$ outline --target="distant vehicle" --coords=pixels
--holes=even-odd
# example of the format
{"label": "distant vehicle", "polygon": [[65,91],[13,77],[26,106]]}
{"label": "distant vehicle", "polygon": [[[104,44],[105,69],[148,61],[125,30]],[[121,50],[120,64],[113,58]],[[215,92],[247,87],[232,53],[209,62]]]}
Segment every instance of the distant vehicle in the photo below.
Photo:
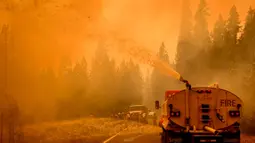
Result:
{"label": "distant vehicle", "polygon": [[127,115],[126,114],[128,120],[132,120],[137,121],[143,123],[148,123],[148,118],[147,120],[148,114],[148,108],[146,106],[142,105],[131,105],[128,110]]}
{"label": "distant vehicle", "polygon": [[124,119],[125,117],[125,113],[123,112],[119,112],[117,116],[118,116],[119,119]]}
{"label": "distant vehicle", "polygon": [[112,118],[119,119],[125,119],[125,113],[123,112],[119,112],[115,113],[112,113],[111,116]]}

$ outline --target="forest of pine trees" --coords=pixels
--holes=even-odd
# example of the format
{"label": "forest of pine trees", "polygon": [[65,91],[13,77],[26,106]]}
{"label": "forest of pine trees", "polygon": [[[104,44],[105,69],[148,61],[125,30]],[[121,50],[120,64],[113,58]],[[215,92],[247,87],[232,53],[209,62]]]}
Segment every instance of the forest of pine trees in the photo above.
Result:
{"label": "forest of pine trees", "polygon": [[[92,114],[98,117],[104,117],[108,116],[112,113],[122,111],[131,104],[144,104],[153,109],[155,100],[162,100],[164,96],[164,91],[168,89],[184,88],[184,86],[174,79],[167,77],[160,73],[157,69],[153,69],[152,74],[142,75],[140,66],[132,60],[124,60],[118,65],[108,54],[104,46],[100,44],[97,48],[89,70],[87,61],[85,57],[73,65],[69,57],[63,57],[57,72],[50,67],[42,70],[35,69],[36,66],[31,64],[22,64],[28,60],[32,61],[32,57],[26,57],[22,55],[16,55],[16,60],[9,61],[10,66],[8,67],[9,81],[11,85],[15,86],[15,90],[9,89],[10,93],[19,101],[24,100],[23,104],[19,104],[20,108],[31,103],[37,105],[27,118],[32,122],[35,120],[43,121],[73,119],[87,116]],[[243,129],[248,132],[250,128],[255,128],[255,112],[248,109],[255,109],[253,103],[255,91],[253,86],[255,85],[255,9],[250,8],[247,13],[245,24],[241,25],[238,13],[238,9],[234,6],[229,10],[229,16],[225,19],[220,14],[211,32],[208,28],[207,18],[209,15],[209,8],[207,7],[206,0],[201,0],[196,12],[192,16],[188,0],[185,0],[182,10],[181,24],[175,64],[170,64],[169,57],[164,43],[154,48],[159,48],[157,56],[179,72],[184,78],[189,80],[192,85],[204,85],[206,86],[212,82],[218,82],[221,88],[225,88],[235,93],[241,97],[246,105],[245,116],[243,123]],[[0,56],[4,58],[4,52],[0,52]],[[2,32],[0,37],[6,34]],[[3,37],[0,43],[3,43]],[[39,71],[39,75],[38,73],[32,71]],[[23,62],[19,60],[23,58]],[[27,99],[30,99],[29,103]]]}
{"label": "forest of pine trees", "polygon": [[255,126],[253,122],[255,118],[254,113],[254,106],[253,102],[255,98],[254,91],[254,83],[255,79],[254,76],[255,72],[254,68],[255,56],[255,9],[249,8],[244,25],[240,25],[239,13],[235,5],[229,11],[228,17],[225,20],[220,14],[217,20],[212,31],[208,30],[207,18],[209,15],[209,8],[207,7],[206,0],[200,0],[200,2],[194,16],[194,20],[191,18],[190,13],[189,4],[186,0],[183,5],[183,15],[181,23],[181,27],[177,49],[176,62],[176,69],[194,85],[207,85],[211,82],[218,82],[221,88],[225,88],[235,93],[241,97],[245,103],[244,116],[242,127],[246,132],[250,128],[254,128]]}

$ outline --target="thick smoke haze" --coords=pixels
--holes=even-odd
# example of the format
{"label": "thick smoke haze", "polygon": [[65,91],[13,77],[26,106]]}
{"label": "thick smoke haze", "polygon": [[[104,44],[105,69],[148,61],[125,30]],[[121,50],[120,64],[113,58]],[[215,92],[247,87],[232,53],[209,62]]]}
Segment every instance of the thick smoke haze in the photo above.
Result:
{"label": "thick smoke haze", "polygon": [[[171,62],[174,62],[181,18],[181,12],[182,2],[177,0],[82,0],[9,0],[0,2],[0,8],[1,24],[8,24],[11,32],[10,39],[13,45],[8,54],[10,64],[13,64],[8,68],[20,69],[21,75],[28,75],[22,78],[14,69],[9,82],[10,94],[17,95],[17,99],[25,110],[34,110],[28,112],[37,112],[40,108],[32,108],[35,106],[48,106],[49,110],[53,109],[54,104],[50,102],[56,97],[37,94],[36,80],[42,69],[52,67],[57,74],[61,59],[64,57],[70,57],[73,63],[85,56],[90,69],[91,64],[91,60],[94,56],[95,50],[98,46],[98,43],[104,41],[116,44],[120,42],[120,39],[129,39],[137,45],[156,53],[162,42],[165,43]],[[243,21],[247,13],[249,6],[255,6],[255,1],[251,0],[208,0],[208,6],[210,10],[210,15],[208,22],[210,32],[220,12],[226,19],[231,6],[235,4],[240,15],[240,19]],[[108,49],[112,57],[116,58],[117,65],[126,53],[119,53],[109,45]],[[193,16],[199,2],[198,0],[190,0]],[[145,74],[148,68],[151,69],[149,65],[142,65],[142,70]],[[31,86],[26,86],[29,82]],[[35,91],[31,93],[31,88]]]}
{"label": "thick smoke haze", "polygon": [[[24,0],[22,1],[15,0],[2,2],[1,15],[1,19],[2,23],[12,23],[14,36],[18,45],[23,45],[26,47],[30,47],[34,50],[28,50],[38,54],[33,58],[38,66],[57,65],[59,57],[66,55],[71,56],[74,61],[78,59],[83,55],[90,56],[98,40],[94,39],[92,41],[90,34],[100,33],[105,30],[107,31],[112,30],[116,31],[127,38],[131,38],[141,45],[155,51],[160,46],[161,42],[165,42],[170,55],[170,59],[173,60],[175,55],[181,14],[181,1],[165,0],[153,1],[155,0],[139,0],[141,1],[127,0],[120,1],[116,0],[88,0],[84,1],[78,0]],[[208,20],[210,30],[220,12],[224,17],[228,16],[228,12],[232,5],[235,4],[240,14],[241,20],[244,20],[248,7],[254,5],[255,1],[227,0],[225,1],[216,0],[212,1],[208,1],[208,5],[211,15]],[[191,0],[191,7],[193,14],[198,4],[198,0]],[[26,51],[23,47],[21,51]],[[9,7],[6,8],[6,2]]]}
{"label": "thick smoke haze", "polygon": [[[111,24],[115,25],[125,36],[131,37],[144,46],[156,50],[162,41],[166,42],[167,48],[169,52],[171,60],[173,60],[175,55],[178,35],[181,15],[181,1],[165,0],[153,1],[155,0],[142,0],[138,2],[133,0],[125,0],[121,1],[113,0],[109,0],[106,4],[106,9],[104,9],[104,14]],[[208,1],[208,5],[210,12],[210,16],[208,19],[209,29],[211,30],[213,25],[218,17],[219,14],[222,14],[226,19],[229,13],[229,9],[235,4],[240,14],[240,19],[243,21],[247,13],[247,9],[251,6],[255,4],[255,1],[247,1],[235,0],[237,1],[229,0],[223,1],[217,0],[212,1]],[[194,16],[199,0],[191,0],[191,8]]]}

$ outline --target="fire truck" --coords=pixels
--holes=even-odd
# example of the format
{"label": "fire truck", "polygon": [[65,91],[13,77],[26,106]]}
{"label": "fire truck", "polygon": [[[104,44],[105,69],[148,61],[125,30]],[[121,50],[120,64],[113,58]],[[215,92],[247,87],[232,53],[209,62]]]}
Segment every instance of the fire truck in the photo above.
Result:
{"label": "fire truck", "polygon": [[242,113],[243,102],[238,96],[231,92],[221,88],[216,84],[212,86],[198,87],[192,87],[187,80],[180,78],[180,80],[186,84],[186,89],[180,90],[170,90],[165,92],[165,98],[162,104],[160,105],[159,101],[155,101],[155,106],[156,110],[161,109],[161,115],[159,125],[162,129],[161,138],[161,143],[207,143],[211,142],[224,143],[240,143],[240,121]]}

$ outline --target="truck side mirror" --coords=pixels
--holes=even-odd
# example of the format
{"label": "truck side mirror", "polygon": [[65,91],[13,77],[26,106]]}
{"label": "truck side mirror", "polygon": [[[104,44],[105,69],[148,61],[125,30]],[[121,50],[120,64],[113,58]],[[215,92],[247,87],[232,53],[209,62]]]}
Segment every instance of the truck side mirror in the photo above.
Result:
{"label": "truck side mirror", "polygon": [[159,109],[160,107],[158,99],[156,102],[155,100],[155,109]]}

